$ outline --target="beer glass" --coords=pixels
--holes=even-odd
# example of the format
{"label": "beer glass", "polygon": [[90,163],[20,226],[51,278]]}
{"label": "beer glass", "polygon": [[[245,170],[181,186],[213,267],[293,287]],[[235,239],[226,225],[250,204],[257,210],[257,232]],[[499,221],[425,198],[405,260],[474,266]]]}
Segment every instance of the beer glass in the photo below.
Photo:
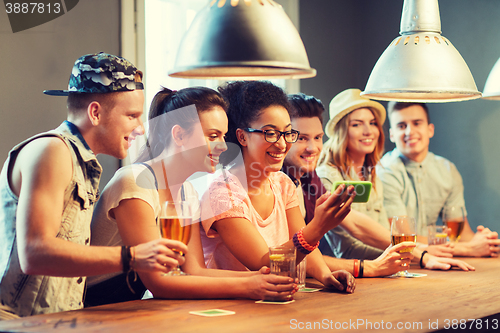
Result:
{"label": "beer glass", "polygon": [[[180,201],[176,202],[172,201],[167,201],[162,203],[159,218],[159,225],[161,237],[180,241],[187,245],[189,241],[191,233],[192,215],[190,204],[184,201]],[[187,275],[178,267],[164,275]],[[171,249],[181,254],[183,254],[181,250]]]}
{"label": "beer glass", "polygon": [[463,206],[445,206],[443,209],[442,218],[444,223],[448,229],[448,235],[451,242],[458,242],[460,238],[461,233],[464,227],[465,219],[465,210]]}
{"label": "beer glass", "polygon": [[[391,235],[392,245],[394,246],[402,242],[408,241],[416,243],[417,235],[415,219],[413,217],[403,216],[395,216],[392,218],[391,229]],[[413,277],[414,275],[406,270],[394,274],[390,277]],[[403,248],[399,253],[406,252],[412,252],[413,248]]]}

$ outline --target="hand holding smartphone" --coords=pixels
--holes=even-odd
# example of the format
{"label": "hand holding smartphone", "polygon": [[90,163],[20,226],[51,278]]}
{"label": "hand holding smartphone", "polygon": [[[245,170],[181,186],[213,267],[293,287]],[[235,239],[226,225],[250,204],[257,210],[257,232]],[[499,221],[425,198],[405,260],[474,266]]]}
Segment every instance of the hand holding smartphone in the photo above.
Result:
{"label": "hand holding smartphone", "polygon": [[357,181],[349,180],[347,181],[338,181],[334,182],[331,190],[332,194],[336,189],[336,188],[342,184],[346,184],[345,185],[346,190],[350,185],[353,185],[355,189],[356,195],[354,198],[353,202],[364,203],[366,203],[369,199],[370,194],[372,186],[372,183],[369,181]]}

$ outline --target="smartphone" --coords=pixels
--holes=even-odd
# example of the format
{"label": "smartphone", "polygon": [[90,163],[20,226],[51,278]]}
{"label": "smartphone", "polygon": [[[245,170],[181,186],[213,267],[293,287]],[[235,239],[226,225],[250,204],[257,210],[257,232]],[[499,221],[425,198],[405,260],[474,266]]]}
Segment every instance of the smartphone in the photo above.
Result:
{"label": "smartphone", "polygon": [[369,181],[353,181],[349,180],[347,181],[337,181],[333,183],[332,190],[332,194],[336,189],[336,188],[342,184],[346,184],[345,188],[350,187],[348,186],[353,185],[355,189],[356,195],[353,200],[353,202],[364,203],[366,203],[369,199],[370,194],[372,186],[372,183]]}

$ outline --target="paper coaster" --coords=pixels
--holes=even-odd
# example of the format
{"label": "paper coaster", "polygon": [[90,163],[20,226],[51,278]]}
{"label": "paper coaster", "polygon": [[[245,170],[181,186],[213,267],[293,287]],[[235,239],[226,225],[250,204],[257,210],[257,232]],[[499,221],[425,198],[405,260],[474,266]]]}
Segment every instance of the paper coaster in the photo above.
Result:
{"label": "paper coaster", "polygon": [[208,317],[221,316],[232,315],[236,313],[233,311],[224,310],[220,309],[208,309],[210,310],[195,311],[191,311],[188,313],[195,315],[203,316]]}

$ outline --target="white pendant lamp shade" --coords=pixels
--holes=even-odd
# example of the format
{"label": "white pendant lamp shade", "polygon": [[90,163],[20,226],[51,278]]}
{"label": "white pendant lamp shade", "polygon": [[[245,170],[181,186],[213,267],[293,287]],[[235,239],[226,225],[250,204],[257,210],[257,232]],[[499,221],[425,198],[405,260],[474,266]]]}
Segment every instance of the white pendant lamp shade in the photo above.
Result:
{"label": "white pendant lamp shade", "polygon": [[493,100],[500,100],[500,58],[499,58],[492,69],[487,78],[483,92],[483,98]]}
{"label": "white pendant lamp shade", "polygon": [[210,79],[253,79],[276,78],[304,78],[316,76],[316,70],[310,67],[304,45],[295,27],[280,5],[271,0],[213,0],[197,14],[182,40],[177,54],[175,66],[168,74],[172,77]]}
{"label": "white pendant lamp shade", "polygon": [[441,35],[441,25],[437,0],[404,0],[400,35],[385,50],[375,65],[367,82],[366,88],[361,94],[368,98],[389,101],[414,102],[448,102],[469,100],[481,97],[468,66],[451,42]]}

